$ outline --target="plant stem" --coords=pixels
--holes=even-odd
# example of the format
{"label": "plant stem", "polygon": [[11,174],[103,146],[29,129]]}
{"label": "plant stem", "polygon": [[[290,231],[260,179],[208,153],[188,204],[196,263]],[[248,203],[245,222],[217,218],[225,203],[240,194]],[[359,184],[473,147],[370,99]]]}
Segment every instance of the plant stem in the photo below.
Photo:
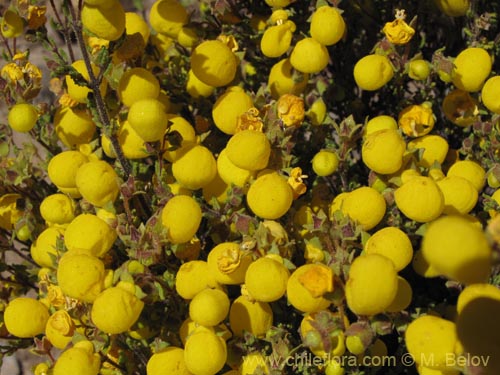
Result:
{"label": "plant stem", "polygon": [[65,42],[70,56],[71,62],[75,62],[75,57],[72,46],[71,45],[71,38],[68,26],[68,24],[67,20],[63,23],[55,5],[54,0],[50,0],[50,4],[52,8],[59,25],[64,25],[62,32],[63,32]]}
{"label": "plant stem", "polygon": [[3,35],[1,32],[0,35],[2,39],[2,41],[10,57],[13,58],[13,56],[14,56],[10,47],[8,41]]}
{"label": "plant stem", "polygon": [[83,59],[87,70],[89,74],[89,81],[90,86],[93,91],[93,97],[95,101],[97,112],[100,120],[105,129],[109,131],[111,142],[118,160],[124,171],[126,180],[131,174],[132,170],[129,162],[124,155],[115,132],[111,128],[111,122],[102,96],[100,90],[100,83],[93,71],[90,59],[83,37],[82,26],[80,21],[75,12],[75,10],[71,2],[69,2],[69,8],[73,21],[72,26],[77,38],[78,44],[81,50]]}

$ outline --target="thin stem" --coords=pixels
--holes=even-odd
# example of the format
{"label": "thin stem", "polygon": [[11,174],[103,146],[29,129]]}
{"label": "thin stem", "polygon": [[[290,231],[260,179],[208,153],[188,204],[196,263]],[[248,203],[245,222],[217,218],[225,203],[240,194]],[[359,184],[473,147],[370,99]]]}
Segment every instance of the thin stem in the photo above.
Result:
{"label": "thin stem", "polygon": [[[36,289],[36,286],[32,284],[28,283],[24,283],[14,280],[9,279],[2,276],[0,276],[0,281],[1,281],[6,284],[10,284],[19,286],[20,287],[24,287],[28,286],[33,289]],[[14,275],[15,277],[15,274]]]}
{"label": "thin stem", "polygon": [[77,38],[78,44],[82,53],[82,56],[89,74],[90,86],[93,91],[95,103],[99,118],[102,124],[110,133],[110,139],[116,155],[125,173],[125,178],[128,179],[132,171],[129,161],[125,158],[117,137],[114,131],[111,131],[111,122],[102,96],[100,90],[99,83],[100,83],[93,71],[89,55],[84,42],[82,28],[80,20],[78,19],[73,6],[71,2],[69,2],[69,8],[73,21],[72,26]]}
{"label": "thin stem", "polygon": [[[75,62],[75,57],[71,44],[71,38],[68,26],[67,18],[65,23],[64,21],[64,26],[62,31],[63,33],[65,42],[70,56],[71,62]],[[52,8],[59,25],[63,26],[63,23],[55,5],[54,0],[50,0],[50,4]]]}
{"label": "thin stem", "polygon": [[1,250],[9,251],[13,251],[17,255],[28,262],[35,266],[39,267],[39,265],[32,259],[28,256],[22,253],[21,251],[14,247],[10,248],[4,248]]}
{"label": "thin stem", "polygon": [[7,50],[8,53],[11,58],[12,59],[14,55],[13,54],[11,49],[10,48],[8,41],[3,35],[4,34],[0,33],[1,38],[4,45]]}

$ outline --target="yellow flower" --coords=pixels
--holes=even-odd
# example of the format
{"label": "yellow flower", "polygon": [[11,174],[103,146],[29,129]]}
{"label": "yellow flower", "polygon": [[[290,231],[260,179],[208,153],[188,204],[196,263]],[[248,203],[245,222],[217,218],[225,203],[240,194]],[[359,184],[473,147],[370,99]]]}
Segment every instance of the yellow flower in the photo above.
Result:
{"label": "yellow flower", "polygon": [[47,19],[45,15],[46,11],[46,6],[34,6],[30,5],[28,8],[28,28],[34,30],[39,28],[43,26],[45,23]]}
{"label": "yellow flower", "polygon": [[431,106],[426,103],[419,105],[412,105],[407,107],[402,111],[400,112],[398,120],[399,126],[406,135],[414,137],[422,136],[428,134],[433,128],[435,122],[435,118]]}
{"label": "yellow flower", "polygon": [[262,132],[264,125],[259,113],[259,109],[252,107],[238,117],[237,122],[236,128],[236,132],[247,129],[254,130]]}
{"label": "yellow flower", "polygon": [[230,285],[242,284],[244,281],[246,272],[252,261],[251,253],[241,251],[239,244],[230,242],[223,242],[214,247],[209,253],[208,256],[207,261],[210,273],[218,283]]}
{"label": "yellow flower", "polygon": [[[415,30],[404,21],[404,17],[403,15],[400,19],[397,15],[395,20],[391,22],[387,22],[384,27],[383,31],[386,37],[391,43],[399,45],[405,44],[409,42],[415,33]],[[404,16],[404,11],[403,11],[402,10]]]}
{"label": "yellow flower", "polygon": [[277,106],[277,110],[279,118],[281,119],[286,126],[299,126],[304,119],[305,113],[304,107],[304,103],[303,99],[291,94],[284,94],[278,99]]}
{"label": "yellow flower", "polygon": [[1,77],[6,80],[11,82],[15,82],[22,79],[23,77],[23,73],[21,67],[20,67],[15,63],[7,63],[2,69],[0,73]]}
{"label": "yellow flower", "polygon": [[67,311],[63,310],[59,310],[50,316],[47,322],[45,329],[45,333],[50,342],[57,348],[64,349],[70,342],[75,331],[75,324],[70,316]]}
{"label": "yellow flower", "polygon": [[84,340],[77,343],[72,347],[64,351],[59,357],[53,369],[53,374],[56,375],[77,374],[94,375],[98,374],[101,366],[100,355],[96,353],[95,354],[93,344],[89,341]]}
{"label": "yellow flower", "polygon": [[300,167],[296,167],[291,170],[290,175],[288,179],[288,184],[292,187],[294,198],[295,199],[306,192],[307,188],[303,181],[303,179],[304,179],[308,177],[307,175],[303,175]]}

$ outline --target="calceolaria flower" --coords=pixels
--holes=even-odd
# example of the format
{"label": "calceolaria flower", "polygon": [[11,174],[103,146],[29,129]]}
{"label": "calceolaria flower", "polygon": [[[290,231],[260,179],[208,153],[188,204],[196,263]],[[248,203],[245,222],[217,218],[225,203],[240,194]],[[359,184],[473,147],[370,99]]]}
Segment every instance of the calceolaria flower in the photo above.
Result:
{"label": "calceolaria flower", "polygon": [[36,6],[30,5],[28,9],[28,28],[32,30],[36,30],[44,25],[47,19],[45,15],[46,11],[46,6]]}
{"label": "calceolaria flower", "polygon": [[56,348],[63,349],[67,346],[72,339],[73,335],[75,331],[75,325],[72,319],[68,313],[64,310],[59,310],[52,314],[49,318],[46,325],[45,331],[46,335],[49,340]]}
{"label": "calceolaria flower", "polygon": [[411,39],[415,33],[415,30],[404,21],[406,16],[404,10],[397,10],[396,14],[396,18],[394,21],[386,23],[383,29],[383,31],[387,39],[392,43],[398,45],[402,45],[408,43]]}
{"label": "calceolaria flower", "polygon": [[305,113],[304,107],[304,103],[303,99],[297,96],[290,94],[284,94],[278,99],[277,106],[277,110],[278,116],[282,121],[284,125],[288,127],[293,126],[299,126],[304,119]]}
{"label": "calceolaria flower", "polygon": [[297,199],[298,197],[306,192],[307,188],[303,181],[303,179],[307,178],[308,176],[302,174],[302,170],[300,167],[296,167],[291,170],[290,175],[288,179],[288,184],[292,187],[294,199]]}
{"label": "calceolaria flower", "polygon": [[398,122],[399,126],[406,135],[413,137],[419,137],[428,134],[433,129],[435,121],[435,117],[432,111],[431,104],[426,102],[419,105],[411,105],[402,110],[399,115]]}

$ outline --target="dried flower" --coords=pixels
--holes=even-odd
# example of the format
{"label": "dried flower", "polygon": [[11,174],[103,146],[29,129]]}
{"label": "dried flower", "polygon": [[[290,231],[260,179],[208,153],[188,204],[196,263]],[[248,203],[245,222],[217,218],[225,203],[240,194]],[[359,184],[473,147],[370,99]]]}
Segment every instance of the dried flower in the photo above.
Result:
{"label": "dried flower", "polygon": [[76,100],[72,99],[70,95],[66,93],[64,93],[59,99],[59,104],[62,106],[66,107],[70,107],[70,108],[74,107],[79,104],[78,103]]}
{"label": "dried flower", "polygon": [[45,15],[46,11],[46,6],[34,6],[30,5],[28,9],[28,28],[34,30],[38,29],[44,25],[47,19]]}
{"label": "dried flower", "polygon": [[443,111],[447,119],[457,125],[465,127],[473,124],[478,118],[479,112],[478,107],[478,103],[468,92],[458,89],[451,92],[444,98],[442,108],[443,106]]}
{"label": "dried flower", "polygon": [[219,271],[226,274],[234,271],[239,267],[242,253],[238,248],[233,247],[229,247],[225,249],[217,259],[217,263]]}
{"label": "dried flower", "polygon": [[49,285],[47,291],[47,298],[51,305],[57,308],[61,308],[65,305],[65,301],[66,303],[65,297],[60,287],[56,285]]}
{"label": "dried flower", "polygon": [[304,103],[303,99],[297,96],[290,94],[283,94],[279,99],[277,103],[277,110],[279,118],[281,119],[286,126],[299,126],[304,119],[305,113],[304,107]]}
{"label": "dried flower", "polygon": [[236,131],[237,132],[248,129],[262,132],[264,124],[260,117],[259,110],[253,106],[252,108],[242,114],[237,120]]}
{"label": "dried flower", "polygon": [[386,23],[383,29],[384,34],[389,41],[394,44],[399,45],[405,44],[409,42],[415,33],[415,30],[410,26],[404,20],[406,16],[404,10],[398,10],[396,13],[396,18],[394,21]]}
{"label": "dried flower", "polygon": [[292,187],[294,198],[295,199],[299,198],[298,197],[306,192],[307,188],[303,181],[303,179],[307,178],[308,176],[302,174],[302,170],[300,167],[296,167],[291,170],[290,175],[288,179],[288,184]]}

